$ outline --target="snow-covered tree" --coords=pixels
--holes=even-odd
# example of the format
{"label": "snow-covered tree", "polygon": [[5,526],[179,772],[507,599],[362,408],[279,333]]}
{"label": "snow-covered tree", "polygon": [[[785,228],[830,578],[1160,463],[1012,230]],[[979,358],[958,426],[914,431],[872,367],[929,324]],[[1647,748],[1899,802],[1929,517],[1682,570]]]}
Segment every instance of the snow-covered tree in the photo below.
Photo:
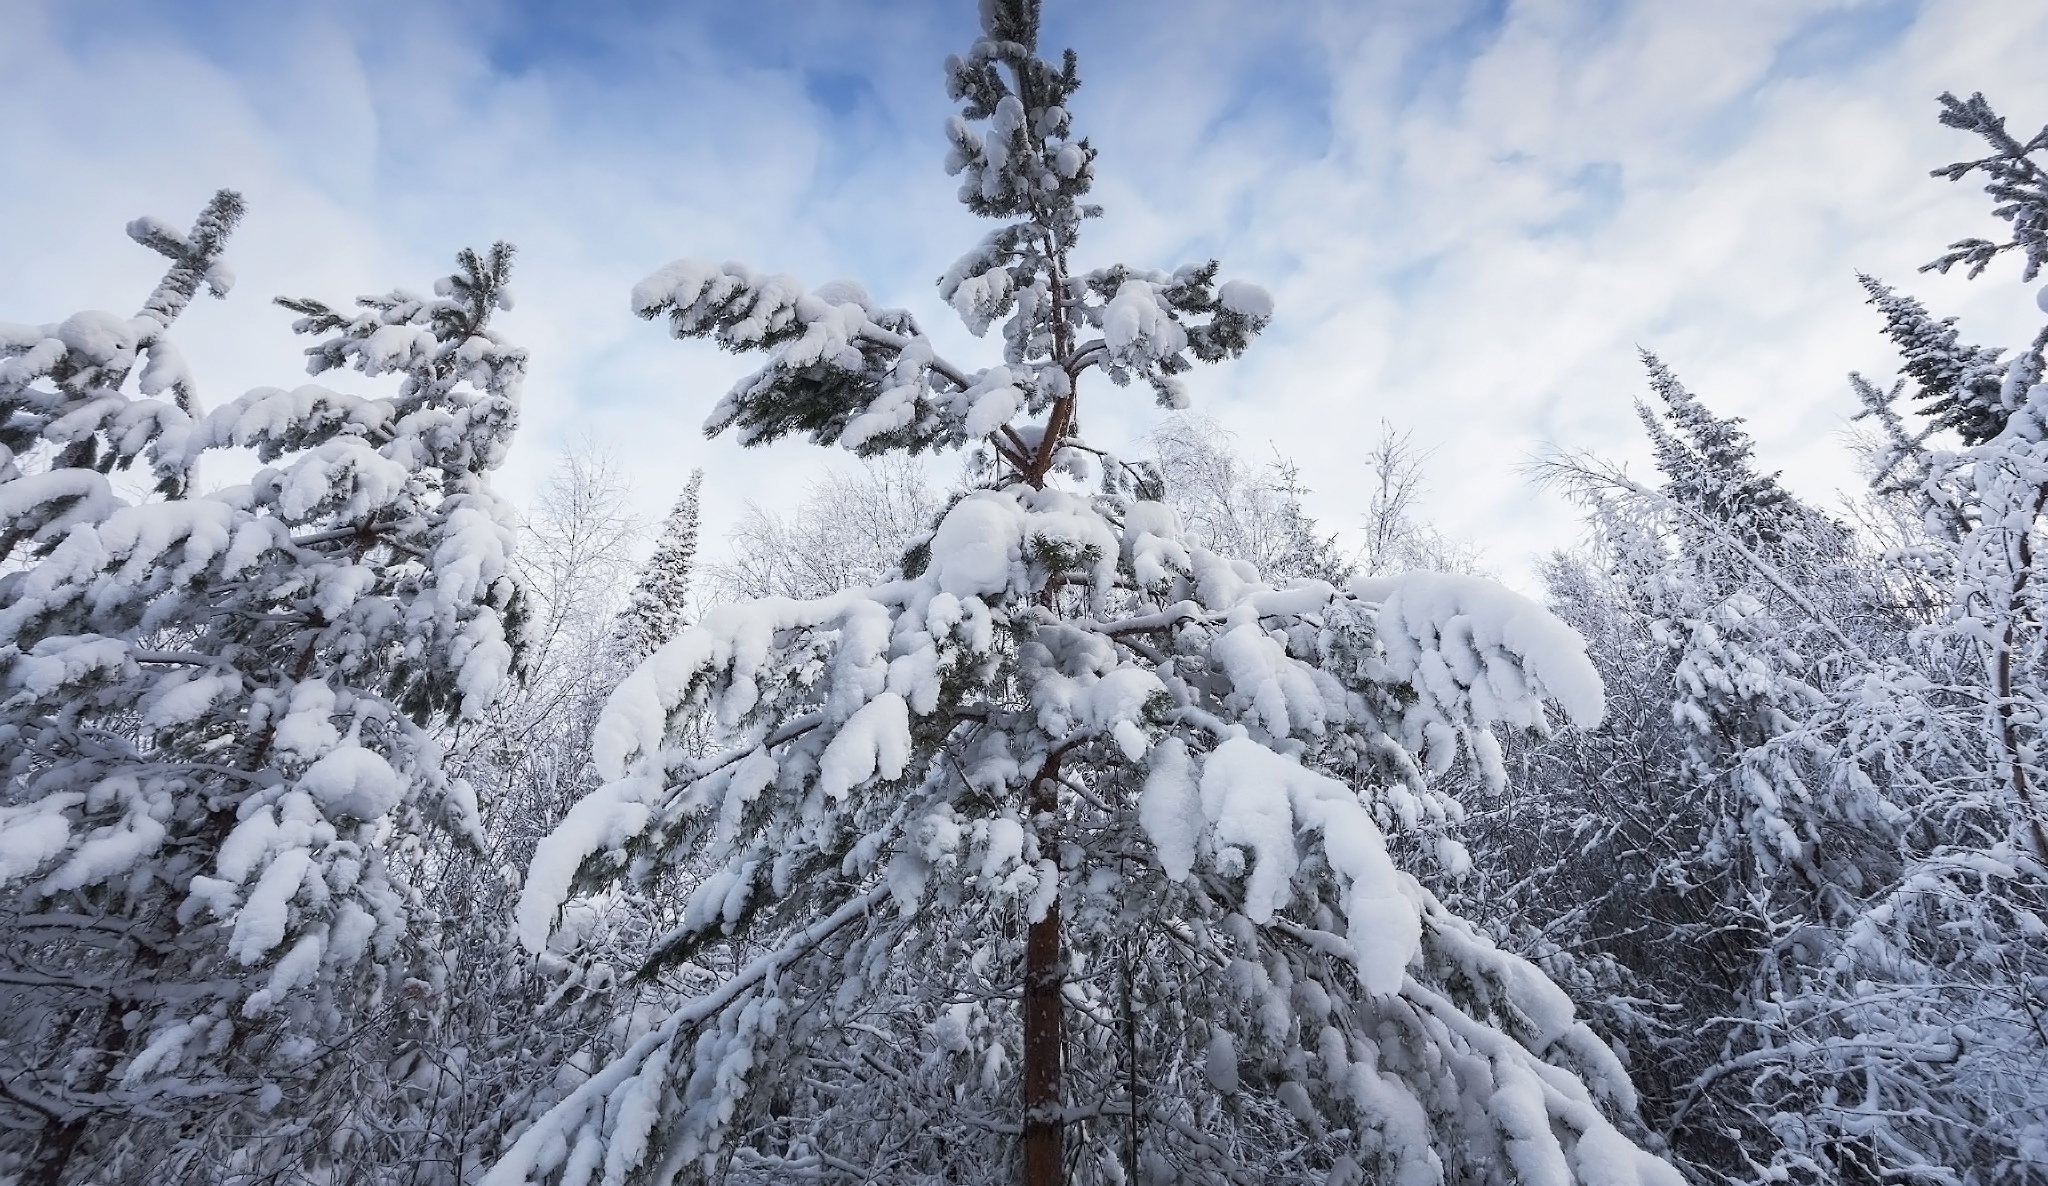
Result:
{"label": "snow-covered tree", "polygon": [[[221,254],[245,207],[239,194],[223,190],[213,197],[188,234],[181,235],[160,220],[146,217],[129,223],[128,235],[173,261],[165,276],[132,319],[97,310],[78,312],[59,324],[0,326],[0,497],[0,564],[24,544],[46,553],[76,524],[98,522],[119,503],[105,475],[146,459],[162,492],[179,491],[186,477],[181,460],[197,402],[193,382],[182,355],[166,332],[202,286],[224,298],[234,279]],[[139,365],[134,396],[122,390]]]}
{"label": "snow-covered tree", "polygon": [[1661,407],[1655,410],[1638,401],[1637,413],[1650,437],[1658,468],[1663,476],[1662,491],[1688,518],[1699,521],[1699,530],[1727,533],[1744,545],[1774,547],[1812,518],[1778,482],[1778,475],[1758,473],[1753,461],[1754,445],[1739,427],[1742,419],[1715,417],[1653,353],[1641,352]]}
{"label": "snow-covered tree", "polygon": [[1853,918],[1864,889],[1894,868],[1891,801],[1834,750],[1838,724],[1827,695],[1873,663],[1864,579],[1869,575],[1841,525],[1800,503],[1757,464],[1738,420],[1714,416],[1656,357],[1644,354],[1658,407],[1638,404],[1663,480],[1653,488],[1584,458],[1554,458],[1549,471],[1586,504],[1595,526],[1592,556],[1556,559],[1548,574],[1562,614],[1590,638],[1617,707],[1607,729],[1550,744],[1530,814],[1488,813],[1487,868],[1517,867],[1516,884],[1491,891],[1501,917],[1527,929],[1527,949],[1571,968],[1612,1031],[1630,1036],[1645,1058],[1646,1112],[1682,1159],[1708,1173],[1739,1176],[1769,1163],[1782,1138],[1768,1073],[1738,1072],[1777,1040],[1771,1002],[1809,982],[1833,952],[1816,938]]}
{"label": "snow-covered tree", "polygon": [[[1852,375],[1859,398],[1885,429],[1877,460],[1883,554],[1798,503],[1754,467],[1748,442],[1651,363],[1665,414],[1647,417],[1665,482],[1651,489],[1589,462],[1558,462],[1595,515],[1596,563],[1555,565],[1551,592],[1589,635],[1616,707],[1608,729],[1515,755],[1538,769],[1534,800],[1487,806],[1478,846],[1490,869],[1514,865],[1521,876],[1490,887],[1488,918],[1559,975],[1645,1062],[1646,1110],[1680,1161],[1702,1177],[1756,1182],[2031,1181],[2043,1163],[2048,1067],[2037,978],[2048,960],[2037,739],[2043,706],[2033,560],[2048,477],[2040,459],[2048,399],[2037,356],[1962,346],[1956,326],[1866,276],[1863,282],[1903,357],[1905,377],[1887,392]],[[1944,100],[1946,122],[1983,133],[1998,155],[1936,172],[1943,176],[1984,169],[2021,246],[2040,234],[2020,193],[2048,136],[2018,145],[1982,100]],[[1976,270],[1997,251],[1968,239],[1930,267],[1945,267],[1981,246]],[[1916,383],[1924,422],[1914,426],[1894,402]],[[1963,438],[1961,450],[1930,445],[1946,429]]]}
{"label": "snow-covered tree", "polygon": [[1953,430],[1969,445],[1996,438],[2014,409],[2012,398],[2025,392],[2025,384],[2010,392],[2006,383],[2008,368],[1999,349],[1963,344],[1953,318],[1934,319],[1917,299],[1901,294],[1869,275],[1858,275],[1871,301],[1886,317],[1886,333],[1902,356],[1902,373],[1916,384],[1921,413],[1929,418],[1931,428]]}
{"label": "snow-covered tree", "polygon": [[[244,210],[239,194],[221,190],[185,236],[155,218],[139,218],[127,226],[130,237],[170,258],[172,266],[134,318],[87,310],[50,326],[0,325],[0,562],[15,559],[14,571],[0,576],[0,602],[12,603],[22,596],[24,543],[29,567],[80,528],[88,534],[125,504],[106,475],[147,459],[159,490],[175,493],[185,486],[184,454],[197,408],[193,380],[167,329],[203,285],[225,297],[233,278],[221,255]],[[10,895],[0,916],[0,950],[13,1005],[4,1010],[7,1039],[0,1047],[0,1099],[7,1131],[0,1170],[36,1151],[31,1180],[56,1181],[86,1131],[89,1110],[56,1099],[47,1078],[68,1071],[91,1093],[102,1091],[109,1068],[92,1054],[95,1045],[124,1041],[119,1000],[92,982],[110,961],[152,959],[146,948],[124,953],[116,932],[32,925],[41,907]],[[0,783],[0,887],[35,871],[50,850],[66,846],[69,820],[33,818],[40,793],[23,786],[37,766],[30,752],[38,723],[18,711],[19,695],[8,698],[0,734],[5,783]],[[52,1067],[46,1042],[51,1025],[69,1027],[71,1048],[82,1056],[77,1068]],[[140,365],[135,395],[122,390]]]}
{"label": "snow-covered tree", "polygon": [[1210,419],[1185,413],[1162,422],[1148,437],[1164,486],[1163,499],[1174,507],[1189,538],[1216,552],[1251,562],[1273,581],[1307,576],[1340,584],[1352,574],[1354,565],[1339,552],[1334,537],[1324,536],[1300,503],[1303,490],[1296,466],[1280,457],[1262,467],[1253,467],[1235,451],[1225,431]]}
{"label": "snow-covered tree", "polygon": [[730,555],[706,567],[708,595],[713,602],[769,597],[809,598],[886,579],[901,564],[906,553],[928,535],[935,518],[945,505],[945,497],[915,459],[898,455],[884,455],[863,461],[853,470],[829,469],[810,484],[797,508],[779,514],[750,501],[729,534]]}
{"label": "snow-covered tree", "polygon": [[[401,856],[435,833],[481,841],[471,786],[445,774],[434,723],[483,711],[516,661],[505,619],[516,612],[509,515],[487,484],[513,432],[526,356],[487,327],[494,308],[506,306],[510,248],[464,254],[433,297],[398,292],[363,299],[356,314],[293,300],[314,373],[341,366],[401,380],[387,399],[342,394],[317,386],[257,389],[201,418],[183,376],[169,383],[184,407],[125,400],[111,385],[147,347],[146,394],[174,358],[154,336],[203,276],[225,289],[217,249],[240,204],[223,194],[188,237],[146,221],[137,237],[174,256],[171,275],[135,322],[82,314],[50,330],[11,360],[33,369],[16,406],[52,407],[81,396],[88,410],[27,426],[26,453],[57,447],[59,464],[89,456],[79,427],[109,416],[114,460],[149,455],[171,499],[130,503],[98,491],[105,512],[36,530],[37,557],[0,580],[0,878],[11,1003],[4,1016],[10,1139],[34,1134],[27,1181],[211,1178],[247,1166],[318,1165],[332,1150],[253,1138],[277,1127],[267,1113],[317,1092],[330,1056],[381,1002],[434,989],[413,977],[409,926],[418,908]],[[224,446],[252,450],[263,465],[250,482],[198,497],[183,494],[200,455]]]}
{"label": "snow-covered tree", "polygon": [[620,617],[618,631],[632,661],[638,662],[680,631],[689,619],[688,601],[695,570],[700,522],[699,501],[703,470],[693,470],[664,525],[652,557],[642,569],[634,591]]}
{"label": "snow-covered tree", "polygon": [[[2016,356],[1958,346],[1955,334],[1901,334],[1903,297],[1876,302],[1901,353],[1905,377],[1886,394],[1857,379],[1866,408],[1888,422],[1894,451],[1884,481],[1921,510],[1925,534],[1894,553],[1893,563],[1947,586],[1946,611],[1911,633],[1909,649],[1844,689],[1837,762],[1883,782],[1900,808],[1897,872],[1874,888],[1843,935],[1831,977],[1783,1004],[1790,1036],[1800,1044],[1780,1064],[1818,1087],[1827,1105],[1808,1125],[1814,1148],[1850,1150],[1857,1180],[1958,1171],[1964,1181],[2026,1180],[2048,1163],[2048,1002],[2041,995],[2048,948],[2048,798],[2043,795],[2040,728],[2048,713],[2039,559],[2048,495],[2048,393],[2041,362],[2047,326]],[[1963,101],[1944,94],[1941,122],[1983,137],[1993,155],[1934,171],[1952,180],[1981,172],[1996,215],[2014,226],[2008,243],[1963,239],[1926,267],[1939,271],[1966,262],[1974,279],[2005,249],[2023,252],[2022,280],[2033,281],[2048,250],[2041,154],[2048,151],[2048,127],[2020,144],[1980,94]],[[1927,424],[1908,432],[1891,404],[1909,379],[1919,383]],[[1940,429],[1955,428],[1964,447],[1947,450],[1928,443]],[[1949,327],[1917,313],[1918,326]]]}
{"label": "snow-covered tree", "polygon": [[289,1125],[297,1144],[327,1147],[333,1157],[313,1175],[326,1180],[411,1186],[454,1186],[474,1182],[508,1130],[542,1112],[575,1084],[575,1066],[599,1061],[635,1035],[632,1016],[648,990],[619,976],[658,928],[659,907],[647,897],[623,894],[582,902],[546,951],[529,956],[509,931],[519,877],[537,842],[579,796],[593,788],[588,747],[598,708],[625,670],[615,630],[617,611],[634,572],[633,550],[640,529],[623,475],[601,449],[582,444],[565,452],[524,518],[516,559],[524,594],[531,604],[520,680],[481,718],[444,730],[448,770],[475,785],[486,841],[481,847],[430,835],[407,867],[421,900],[413,914],[415,991],[392,995],[371,1025],[359,1026]]}
{"label": "snow-covered tree", "polygon": [[[639,974],[657,984],[713,964],[729,969],[588,1077],[505,1151],[488,1182],[851,1179],[905,1181],[1678,1181],[1620,1131],[1634,1099],[1617,1061],[1537,968],[1496,948],[1425,889],[1409,867],[1461,867],[1465,855],[1447,831],[1461,809],[1433,780],[1465,759],[1494,787],[1505,777],[1491,725],[1543,731],[1546,695],[1581,723],[1598,719],[1601,689],[1576,637],[1537,606],[1485,580],[1417,572],[1338,587],[1314,578],[1281,585],[1186,538],[1171,509],[1078,438],[1079,385],[1091,370],[1181,404],[1180,373],[1242,352],[1272,313],[1267,294],[1204,263],[1171,271],[1072,268],[1095,151],[1071,130],[1076,64],[1040,58],[1032,0],[990,0],[979,40],[946,71],[963,112],[947,129],[965,204],[1002,224],[941,279],[940,292],[977,335],[999,328],[1004,361],[973,372],[942,358],[907,311],[880,308],[847,282],[809,290],[790,277],[682,260],[641,283],[633,307],[683,336],[768,355],[713,411],[708,427],[759,445],[796,432],[864,455],[986,443],[1000,473],[956,500],[896,578],[811,600],[772,598],[714,609],[630,675],[607,708],[596,742],[606,785],[577,805],[535,855],[518,919],[530,949],[545,947],[570,896],[705,860],[710,870]],[[700,758],[674,744],[707,713],[720,745]]]}

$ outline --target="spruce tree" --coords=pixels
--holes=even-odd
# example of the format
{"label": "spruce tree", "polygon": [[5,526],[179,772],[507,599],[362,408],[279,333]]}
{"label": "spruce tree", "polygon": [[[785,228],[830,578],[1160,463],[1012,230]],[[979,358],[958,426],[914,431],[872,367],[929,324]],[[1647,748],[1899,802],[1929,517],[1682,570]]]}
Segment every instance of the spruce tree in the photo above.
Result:
{"label": "spruce tree", "polygon": [[[1581,723],[1598,719],[1601,691],[1575,636],[1535,605],[1487,581],[1419,572],[1338,587],[1310,578],[1279,586],[1188,539],[1152,485],[1080,438],[1079,387],[1092,370],[1177,407],[1186,370],[1240,354],[1272,315],[1267,294],[1202,262],[1173,272],[1073,266],[1096,154],[1071,128],[1076,61],[1041,58],[1032,0],[991,0],[980,37],[946,72],[963,112],[947,128],[964,204],[1002,224],[944,275],[939,291],[977,334],[999,328],[1004,361],[973,372],[943,359],[908,312],[878,307],[850,283],[809,291],[791,277],[683,260],[636,288],[633,307],[685,337],[769,355],[715,407],[707,428],[757,445],[794,433],[866,454],[983,443],[1001,463],[996,477],[955,501],[897,579],[809,601],[772,598],[713,610],[626,679],[599,724],[598,763],[610,782],[574,808],[528,870],[519,924],[538,951],[570,893],[693,867],[706,870],[640,976],[654,981],[715,967],[715,987],[688,998],[518,1137],[488,1182],[880,1180],[970,1182],[1331,1180],[1460,1181],[1491,1174],[1546,1181],[1678,1181],[1619,1131],[1633,1103],[1621,1066],[1538,970],[1494,947],[1430,893],[1406,866],[1461,868],[1457,805],[1438,780],[1464,759],[1491,785],[1505,778],[1491,724],[1542,731],[1546,695]],[[674,744],[702,713],[714,721],[720,745],[699,759]]]}
{"label": "spruce tree", "polygon": [[695,570],[699,528],[699,497],[704,470],[695,468],[665,522],[655,552],[642,570],[628,605],[621,614],[617,632],[629,660],[638,663],[674,636],[688,623],[688,599]]}
{"label": "spruce tree", "polygon": [[1656,409],[1638,401],[1637,413],[1650,436],[1658,469],[1664,475],[1663,491],[1669,498],[1753,546],[1772,546],[1782,543],[1798,521],[1809,517],[1777,480],[1779,475],[1758,473],[1753,460],[1754,446],[1739,417],[1717,418],[1655,355],[1646,350],[1640,353],[1662,408]]}
{"label": "spruce tree", "polygon": [[[2038,551],[2048,490],[2048,395],[2037,361],[1963,345],[1954,323],[1864,277],[1902,359],[1903,378],[1887,391],[1852,375],[1864,412],[1881,420],[1878,515],[1892,534],[1882,552],[1789,500],[1744,498],[1759,482],[1745,442],[1708,468],[1699,435],[1672,427],[1655,440],[1666,484],[1653,490],[1588,462],[1558,461],[1595,515],[1599,565],[1558,564],[1552,590],[1599,643],[1598,660],[1619,700],[1615,730],[1536,751],[1533,764],[1549,771],[1534,806],[1484,847],[1526,879],[1495,887],[1496,916],[1655,1063],[1646,1110],[1693,1175],[1732,1181],[1840,1184],[1915,1180],[1985,1184],[2033,1179],[2048,1130],[2048,1061],[2038,997],[2048,890],[2039,731],[2044,703]],[[2017,234],[2004,247],[1967,239],[1929,267],[1945,268],[1977,243],[1973,275],[2002,250],[2039,240],[2024,190],[2048,138],[2018,145],[1979,96],[1966,105],[1944,96],[1944,121],[1985,135],[1995,156],[1935,172],[1957,178],[1982,167]],[[1778,538],[1752,529],[1763,501],[1778,503]],[[1893,406],[1913,383],[1921,390],[1918,417]],[[1933,443],[1942,429],[1956,430],[1962,448]]]}
{"label": "spruce tree", "polygon": [[[1921,415],[1928,418],[1930,430],[1953,429],[1967,445],[1980,444],[1997,436],[2014,410],[2016,396],[2023,395],[2028,383],[2006,384],[2010,363],[2002,360],[2003,350],[1962,344],[1955,317],[1934,319],[1917,299],[1902,295],[1869,275],[1858,275],[1872,303],[1886,317],[1885,331],[1902,357],[1902,374],[1916,383]],[[2040,369],[2038,357],[2031,369],[2038,376]]]}

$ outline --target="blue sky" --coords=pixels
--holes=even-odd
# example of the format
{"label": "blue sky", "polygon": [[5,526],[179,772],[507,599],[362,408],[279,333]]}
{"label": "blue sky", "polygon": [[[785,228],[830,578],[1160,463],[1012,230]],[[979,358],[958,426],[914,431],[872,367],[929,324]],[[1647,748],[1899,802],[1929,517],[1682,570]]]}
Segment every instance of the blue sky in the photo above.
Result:
{"label": "blue sky", "polygon": [[[1363,506],[1357,453],[1384,419],[1435,448],[1430,513],[1520,580],[1539,551],[1575,538],[1570,510],[1528,486],[1519,462],[1549,445],[1641,459],[1630,402],[1643,391],[1634,349],[1656,350],[1717,409],[1748,417],[1766,460],[1817,502],[1856,482],[1842,444],[1849,369],[1889,374],[1891,364],[1853,281],[1859,267],[1913,288],[1985,340],[2016,345],[2038,317],[2007,267],[1975,285],[1913,273],[1949,239],[1994,232],[1979,194],[1925,176],[1973,147],[1933,119],[1936,92],[1984,90],[2019,129],[2048,123],[2048,6],[1984,1],[1394,2],[1047,1],[1046,45],[1080,52],[1077,121],[1103,152],[1085,263],[1169,266],[1213,255],[1276,293],[1279,319],[1252,356],[1199,377],[1196,405],[1237,432],[1248,453],[1294,456],[1329,527],[1350,528]],[[734,258],[817,282],[844,275],[915,311],[965,365],[994,361],[936,302],[931,281],[981,233],[941,170],[942,58],[972,40],[974,5],[961,1],[275,4],[0,0],[1,320],[43,322],[84,307],[131,307],[154,280],[153,256],[127,243],[121,225],[144,212],[182,223],[216,186],[242,188],[252,212],[232,255],[243,282],[229,301],[196,306],[180,332],[209,399],[302,380],[297,347],[270,295],[348,295],[431,282],[459,246],[506,238],[520,245],[519,304],[503,329],[534,352],[523,437],[504,484],[525,495],[564,443],[587,434],[618,452],[651,514],[702,464],[714,534],[750,499],[787,506],[819,467],[846,459],[794,442],[752,455],[696,427],[745,362],[666,337],[625,309],[631,283],[679,255]],[[1087,412],[1091,434],[1121,446],[1153,421],[1148,398],[1104,387]]]}

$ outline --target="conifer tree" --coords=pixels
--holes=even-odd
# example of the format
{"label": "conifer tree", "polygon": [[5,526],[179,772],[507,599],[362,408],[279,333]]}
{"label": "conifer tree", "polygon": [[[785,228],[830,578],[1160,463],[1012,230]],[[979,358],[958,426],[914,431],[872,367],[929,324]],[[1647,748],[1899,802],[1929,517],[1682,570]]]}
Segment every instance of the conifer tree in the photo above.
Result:
{"label": "conifer tree", "polygon": [[[640,974],[651,981],[715,966],[717,986],[685,1000],[513,1142],[488,1182],[887,1180],[969,1182],[1329,1180],[1462,1181],[1494,1173],[1539,1181],[1677,1182],[1617,1129],[1633,1105],[1626,1075],[1553,984],[1448,911],[1403,865],[1463,862],[1447,828],[1461,810],[1434,780],[1465,758],[1493,786],[1505,779],[1491,723],[1542,731],[1546,694],[1582,723],[1599,717],[1600,690],[1575,636],[1534,605],[1484,580],[1419,573],[1353,583],[1266,584],[1254,569],[1189,542],[1157,494],[1080,439],[1079,386],[1092,370],[1178,406],[1182,372],[1241,353],[1272,314],[1267,294],[1202,262],[1171,272],[1073,265],[1095,153],[1071,128],[1076,61],[1040,57],[1033,0],[989,0],[980,39],[946,71],[963,113],[947,127],[964,204],[1002,224],[941,278],[940,293],[978,335],[1000,326],[1003,362],[972,372],[941,357],[908,312],[879,308],[851,283],[808,290],[792,278],[684,260],[637,287],[633,306],[675,333],[769,356],[716,406],[706,428],[758,445],[794,433],[868,454],[987,443],[1001,472],[955,501],[897,579],[808,601],[772,598],[713,610],[622,683],[598,729],[604,787],[577,805],[535,856],[519,911],[529,948],[543,947],[569,894],[708,861],[679,919]],[[702,714],[716,722],[720,745],[697,759],[673,743]]]}
{"label": "conifer tree", "polygon": [[[2001,349],[1962,344],[1954,317],[1934,319],[1917,299],[1902,295],[1869,275],[1858,274],[1870,301],[1886,318],[1885,331],[1902,357],[1902,373],[1916,383],[1921,415],[1928,417],[1930,429],[1952,429],[1969,445],[1979,444],[1998,436],[2015,407],[2013,396],[2023,394],[2028,383],[2017,383],[2009,390],[2006,379],[2009,368]],[[2032,370],[2039,375],[2038,357]]]}
{"label": "conifer tree", "polygon": [[1656,411],[1638,401],[1637,413],[1650,436],[1658,468],[1664,476],[1663,492],[1675,502],[1753,546],[1772,546],[1783,542],[1794,521],[1808,517],[1777,481],[1778,475],[1757,473],[1753,460],[1753,441],[1740,429],[1741,417],[1716,418],[1654,354],[1644,350],[1641,355],[1662,408]]}
{"label": "conifer tree", "polygon": [[665,522],[655,552],[642,570],[628,605],[619,618],[618,635],[630,661],[638,663],[675,635],[688,623],[688,599],[694,575],[699,533],[699,497],[703,475],[702,468],[694,470]]}
{"label": "conifer tree", "polygon": [[[509,248],[467,253],[433,298],[402,292],[364,299],[358,314],[293,300],[314,373],[339,366],[402,380],[394,397],[369,399],[317,387],[258,389],[198,419],[188,383],[172,382],[184,407],[123,401],[112,387],[139,348],[159,367],[161,326],[206,275],[224,290],[217,249],[240,206],[224,194],[187,238],[147,222],[142,238],[175,256],[171,275],[126,337],[106,315],[79,315],[45,335],[72,353],[22,351],[51,383],[14,397],[33,410],[83,396],[114,425],[112,461],[148,455],[173,498],[129,505],[100,490],[104,512],[33,532],[39,555],[0,580],[0,885],[5,891],[0,937],[17,996],[4,1016],[8,1107],[41,1123],[26,1180],[204,1179],[259,1164],[322,1159],[326,1150],[252,1142],[284,1099],[303,1100],[344,1034],[382,1000],[431,986],[409,980],[408,923],[419,907],[393,854],[437,833],[479,840],[473,792],[443,772],[434,724],[487,706],[515,661],[505,621],[516,612],[507,511],[487,485],[513,430],[525,356],[488,329],[492,309],[508,305]],[[191,467],[208,449],[250,448],[264,465],[248,484],[185,497]],[[76,415],[28,424],[27,453],[60,449],[59,461],[86,455]]]}
{"label": "conifer tree", "polygon": [[[1903,361],[1904,378],[1887,391],[1852,375],[1858,398],[1885,428],[1877,483],[1898,538],[1880,555],[1790,499],[1761,498],[1745,440],[1713,468],[1700,498],[1704,435],[1651,422],[1666,483],[1654,490],[1587,462],[1561,461],[1595,516],[1602,568],[1560,564],[1554,589],[1576,621],[1621,620],[1595,636],[1631,731],[1551,747],[1565,773],[1538,792],[1547,837],[1504,836],[1523,849],[1525,880],[1491,897],[1522,904],[1519,935],[1656,1061],[1648,1112],[1695,1175],[1737,1181],[1836,1184],[1918,1180],[1981,1184],[2032,1179],[2048,1128],[2048,1046],[2039,1023],[2048,845],[2038,791],[2042,683],[2037,551],[2047,493],[2048,392],[2037,360],[1963,345],[1954,323],[1864,277]],[[1985,135],[1995,156],[1935,171],[1938,177],[1990,172],[1999,215],[2016,222],[2013,243],[1964,240],[1929,267],[1971,261],[1973,276],[2001,251],[2038,242],[2038,203],[2027,197],[2048,132],[2021,146],[1981,99],[1944,98],[1944,121]],[[1646,669],[1661,675],[1669,715],[1626,706],[1647,697],[1625,681]],[[1912,382],[1922,398],[1917,423],[1893,406]],[[1621,899],[1573,891],[1604,884],[1628,887]],[[1900,606],[1890,594],[1906,581],[1923,600]],[[1930,443],[1945,428],[1963,438],[1960,450]],[[1594,840],[1556,859],[1561,836]],[[1751,530],[1768,503],[1777,532]]]}
{"label": "conifer tree", "polygon": [[[234,282],[222,252],[244,209],[241,195],[223,189],[212,198],[186,235],[151,217],[129,223],[129,237],[171,259],[172,265],[133,319],[98,311],[82,311],[53,326],[0,325],[0,517],[0,563],[8,560],[23,543],[45,553],[75,524],[97,522],[117,505],[105,475],[147,459],[161,492],[181,490],[184,475],[178,460],[197,405],[193,379],[167,330],[202,287],[224,298]],[[138,364],[142,369],[132,396],[122,390]]]}

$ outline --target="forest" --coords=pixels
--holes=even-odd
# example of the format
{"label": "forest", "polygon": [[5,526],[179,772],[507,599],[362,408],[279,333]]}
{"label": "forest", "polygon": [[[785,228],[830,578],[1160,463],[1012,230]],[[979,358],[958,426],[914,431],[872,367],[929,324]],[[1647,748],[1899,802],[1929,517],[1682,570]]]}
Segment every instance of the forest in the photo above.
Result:
{"label": "forest", "polygon": [[[947,358],[913,312],[734,262],[660,261],[622,302],[685,349],[749,355],[759,369],[700,402],[710,449],[804,441],[849,452],[788,512],[752,507],[710,558],[698,471],[649,541],[606,454],[572,448],[527,508],[492,487],[517,431],[529,354],[509,339],[516,254],[508,243],[460,250],[448,277],[343,303],[284,296],[314,379],[204,405],[171,331],[191,301],[228,295],[242,196],[223,189],[187,224],[138,217],[126,233],[166,265],[138,310],[0,326],[0,1183],[459,1186],[826,1182],[1950,1186],[2048,1182],[2048,573],[2048,327],[2018,348],[1976,345],[1896,277],[1860,276],[1870,328],[1896,351],[1896,375],[1848,375],[1840,391],[1867,486],[1836,508],[1797,498],[1744,432],[1647,350],[1638,416],[1656,465],[1643,476],[1560,441],[1525,476],[1572,501],[1585,542],[1549,556],[1527,597],[1420,514],[1425,450],[1390,425],[1341,479],[1366,528],[1355,547],[1304,508],[1306,477],[1283,456],[1262,460],[1191,404],[1185,375],[1254,350],[1287,310],[1215,260],[1102,263],[1083,246],[1096,167],[1076,57],[1039,46],[1039,0],[982,0],[979,28],[943,71],[957,113],[933,153],[988,231],[937,280],[938,298],[989,351],[979,364]],[[1958,153],[1928,181],[1982,186],[1990,206],[1922,269],[2033,286],[2048,255],[2048,129],[2022,140],[1982,95],[1938,97]],[[1118,456],[1081,435],[1091,401],[1155,405],[1143,448]],[[321,385],[344,371],[380,396]]]}

